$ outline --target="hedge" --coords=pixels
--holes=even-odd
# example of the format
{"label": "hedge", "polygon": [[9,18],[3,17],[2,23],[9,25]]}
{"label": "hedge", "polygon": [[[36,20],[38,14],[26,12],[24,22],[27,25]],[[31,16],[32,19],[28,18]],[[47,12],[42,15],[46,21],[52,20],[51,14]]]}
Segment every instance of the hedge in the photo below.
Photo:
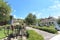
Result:
{"label": "hedge", "polygon": [[55,28],[45,27],[32,27],[34,28],[45,31],[51,33],[55,34],[56,32],[57,34],[57,30]]}

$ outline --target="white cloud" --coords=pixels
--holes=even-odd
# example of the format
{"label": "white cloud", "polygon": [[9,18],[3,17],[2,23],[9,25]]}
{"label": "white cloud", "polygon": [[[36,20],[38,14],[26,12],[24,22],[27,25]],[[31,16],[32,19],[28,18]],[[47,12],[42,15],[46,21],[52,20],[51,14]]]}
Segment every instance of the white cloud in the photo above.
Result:
{"label": "white cloud", "polygon": [[30,12],[34,15],[37,13],[35,12]]}
{"label": "white cloud", "polygon": [[15,14],[16,10],[15,11],[12,7],[12,11],[10,15],[17,16],[12,14]]}
{"label": "white cloud", "polygon": [[32,14],[37,16],[37,18],[40,18],[40,15],[43,13],[39,12],[32,12]]}
{"label": "white cloud", "polygon": [[54,4],[51,6],[49,6],[49,9],[55,9],[53,10],[58,9],[60,9],[60,1],[58,0],[52,0],[51,2]]}
{"label": "white cloud", "polygon": [[16,10],[12,8],[12,13],[15,13],[16,11]]}
{"label": "white cloud", "polygon": [[60,4],[55,4],[57,5],[49,6],[49,9],[56,10],[56,9],[60,9]]}
{"label": "white cloud", "polygon": [[57,6],[55,5],[51,6],[48,7],[51,9],[57,9]]}
{"label": "white cloud", "polygon": [[46,14],[50,13],[50,15],[56,18],[58,18],[59,15],[60,17],[60,1],[58,0],[51,0],[53,4],[47,8],[43,9],[42,10],[43,13],[48,13]]}
{"label": "white cloud", "polygon": [[14,18],[16,18],[16,15],[13,15]]}
{"label": "white cloud", "polygon": [[20,17],[20,19],[25,19],[22,17]]}
{"label": "white cloud", "polygon": [[42,13],[38,13],[37,15],[36,13],[37,18],[41,18],[40,17]]}
{"label": "white cloud", "polygon": [[12,11],[15,12],[16,12],[16,10]]}
{"label": "white cloud", "polygon": [[58,19],[58,16],[52,16],[57,19]]}

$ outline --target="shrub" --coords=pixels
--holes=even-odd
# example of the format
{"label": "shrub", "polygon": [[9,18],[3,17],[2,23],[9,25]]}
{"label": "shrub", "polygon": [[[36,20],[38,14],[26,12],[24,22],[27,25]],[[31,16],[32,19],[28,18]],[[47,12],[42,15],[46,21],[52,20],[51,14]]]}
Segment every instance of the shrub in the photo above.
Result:
{"label": "shrub", "polygon": [[2,30],[1,26],[0,28],[0,32]]}
{"label": "shrub", "polygon": [[1,30],[5,27],[2,26],[0,26],[0,30]]}

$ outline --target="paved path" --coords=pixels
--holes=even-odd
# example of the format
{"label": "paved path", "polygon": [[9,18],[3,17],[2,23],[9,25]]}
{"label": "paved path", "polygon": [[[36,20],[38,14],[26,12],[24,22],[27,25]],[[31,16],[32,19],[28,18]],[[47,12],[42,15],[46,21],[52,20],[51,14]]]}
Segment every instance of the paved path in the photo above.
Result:
{"label": "paved path", "polygon": [[50,39],[51,40],[60,40],[60,34],[57,35]]}
{"label": "paved path", "polygon": [[24,37],[23,35],[22,40],[27,40],[25,36]]}
{"label": "paved path", "polygon": [[57,35],[55,34],[50,33],[40,30],[29,27],[26,27],[27,30],[35,30],[36,32],[44,37],[44,40],[48,40],[53,37]]}
{"label": "paved path", "polygon": [[60,34],[60,31],[58,31],[58,34]]}
{"label": "paved path", "polygon": [[60,40],[60,31],[58,31],[58,34],[50,39],[51,40]]}

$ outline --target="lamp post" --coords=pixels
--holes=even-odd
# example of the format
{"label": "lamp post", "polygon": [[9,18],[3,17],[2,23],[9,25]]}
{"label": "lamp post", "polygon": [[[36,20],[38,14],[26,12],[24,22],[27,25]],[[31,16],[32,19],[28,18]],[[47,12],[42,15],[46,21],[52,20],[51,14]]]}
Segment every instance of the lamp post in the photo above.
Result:
{"label": "lamp post", "polygon": [[10,23],[11,27],[10,25],[12,31],[12,35],[14,30],[13,20],[13,16],[10,16]]}

